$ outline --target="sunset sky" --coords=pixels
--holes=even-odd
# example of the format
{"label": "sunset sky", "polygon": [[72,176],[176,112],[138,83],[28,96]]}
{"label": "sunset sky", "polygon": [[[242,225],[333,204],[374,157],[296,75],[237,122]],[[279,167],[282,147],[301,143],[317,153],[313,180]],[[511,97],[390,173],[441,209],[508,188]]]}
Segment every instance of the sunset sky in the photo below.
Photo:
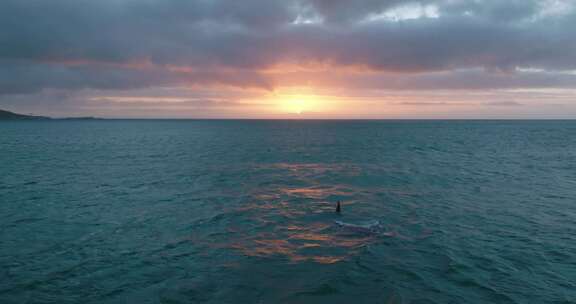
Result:
{"label": "sunset sky", "polygon": [[576,0],[560,0],[268,0],[1,0],[0,5],[0,109],[58,117],[87,115],[114,118],[576,118]]}

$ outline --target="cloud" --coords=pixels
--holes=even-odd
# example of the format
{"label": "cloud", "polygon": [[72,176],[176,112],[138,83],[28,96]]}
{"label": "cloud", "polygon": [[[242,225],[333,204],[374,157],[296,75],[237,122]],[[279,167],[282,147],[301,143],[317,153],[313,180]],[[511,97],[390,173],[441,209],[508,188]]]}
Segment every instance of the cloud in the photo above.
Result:
{"label": "cloud", "polygon": [[405,102],[400,102],[392,103],[396,105],[417,106],[438,106],[442,107],[451,106],[463,106],[470,105],[470,103],[465,103],[445,102],[424,102],[412,101],[409,101]]}
{"label": "cloud", "polygon": [[511,107],[524,106],[524,104],[518,102],[512,101],[498,101],[494,102],[490,102],[484,103],[485,105],[490,106],[496,106],[501,107],[499,106],[507,107]]}
{"label": "cloud", "polygon": [[466,69],[449,71],[422,73],[358,73],[347,71],[332,71],[329,76],[325,76],[323,72],[297,72],[275,75],[279,78],[273,82],[296,85],[303,79],[309,79],[315,87],[327,88],[334,87],[373,90],[425,91],[450,90],[460,92],[468,90],[499,90],[521,88],[576,88],[576,74],[570,73],[560,73],[540,71],[516,70],[507,72],[497,71],[488,71],[481,69]]}
{"label": "cloud", "polygon": [[69,65],[46,63],[38,63],[21,62],[17,63],[4,63],[0,72],[0,95],[9,94],[34,93],[46,88],[78,90],[83,89],[103,89],[116,90],[168,85],[192,86],[207,85],[232,86],[236,87],[251,88],[271,89],[271,83],[257,72],[249,71],[172,71],[168,69],[156,68],[139,68],[93,64]]}
{"label": "cloud", "polygon": [[[356,0],[211,0],[50,0],[3,0],[0,4],[0,95],[36,93],[46,89],[81,90],[91,89],[124,90],[153,87],[228,86],[269,90],[285,84],[281,78],[295,85],[307,85],[310,77],[290,78],[291,71],[269,73],[275,68],[286,65],[312,68],[313,83],[372,89],[419,90],[470,90],[524,88],[576,88],[575,76],[567,73],[576,69],[576,40],[572,29],[576,27],[575,0]],[[355,72],[340,75],[342,68]]]}
{"label": "cloud", "polygon": [[[507,69],[519,66],[559,69],[576,68],[574,39],[569,26],[576,25],[574,15],[531,22],[518,22],[494,23],[492,19],[507,16],[516,21],[519,16],[535,16],[538,11],[534,1],[513,1],[505,5],[500,1],[427,1],[440,7],[440,12],[448,12],[438,18],[420,18],[399,23],[387,21],[362,22],[366,17],[406,2],[402,1],[363,0],[359,1],[322,0],[296,1],[253,0],[240,2],[219,0],[215,1],[137,0],[112,1],[62,0],[47,1],[21,0],[5,0],[0,5],[0,58],[40,61],[69,60],[84,60],[108,62],[126,62],[146,60],[159,65],[170,64],[200,67],[212,66],[257,69],[287,61],[300,62],[328,62],[335,65],[363,65],[378,70],[409,71],[432,71],[456,68],[485,67]],[[307,11],[302,7],[311,9],[323,19],[353,22],[344,27],[328,23],[295,25],[290,23]]]}
{"label": "cloud", "polygon": [[361,20],[367,16],[380,13],[387,9],[392,8],[402,3],[407,3],[416,2],[418,1],[386,0],[364,0],[358,1],[336,0],[310,0],[303,3],[307,3],[314,13],[316,13],[320,18],[329,23],[347,23]]}

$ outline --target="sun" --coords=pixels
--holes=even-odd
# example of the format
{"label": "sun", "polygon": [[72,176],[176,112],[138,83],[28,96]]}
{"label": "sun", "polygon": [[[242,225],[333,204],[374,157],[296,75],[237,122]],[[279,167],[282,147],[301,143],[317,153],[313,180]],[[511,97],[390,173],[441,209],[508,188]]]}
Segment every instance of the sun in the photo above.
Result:
{"label": "sun", "polygon": [[301,115],[307,112],[314,111],[318,105],[315,96],[311,95],[287,95],[279,97],[279,105],[282,112]]}
{"label": "sun", "polygon": [[302,99],[297,99],[290,101],[288,105],[287,104],[290,113],[291,112],[298,114],[302,114],[306,108],[306,100]]}

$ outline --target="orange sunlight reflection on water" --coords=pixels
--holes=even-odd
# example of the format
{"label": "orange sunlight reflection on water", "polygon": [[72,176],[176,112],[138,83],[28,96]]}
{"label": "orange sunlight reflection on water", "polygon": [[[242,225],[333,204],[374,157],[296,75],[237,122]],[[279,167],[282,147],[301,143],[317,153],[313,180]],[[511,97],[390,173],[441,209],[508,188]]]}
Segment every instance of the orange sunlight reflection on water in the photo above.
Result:
{"label": "orange sunlight reflection on water", "polygon": [[[369,201],[373,194],[363,188],[358,188],[351,184],[330,180],[331,175],[348,177],[359,175],[361,170],[357,167],[340,164],[298,164],[278,163],[256,168],[270,174],[272,178],[261,186],[249,193],[246,200],[239,206],[227,212],[227,216],[243,220],[230,223],[227,230],[234,235],[232,240],[228,239],[224,247],[230,248],[248,257],[285,259],[291,263],[308,262],[330,264],[343,261],[357,254],[364,247],[377,239],[378,235],[345,233],[333,223],[339,218],[334,212],[334,200],[344,200],[346,205],[354,205],[362,200]],[[326,178],[330,182],[323,182]]]}

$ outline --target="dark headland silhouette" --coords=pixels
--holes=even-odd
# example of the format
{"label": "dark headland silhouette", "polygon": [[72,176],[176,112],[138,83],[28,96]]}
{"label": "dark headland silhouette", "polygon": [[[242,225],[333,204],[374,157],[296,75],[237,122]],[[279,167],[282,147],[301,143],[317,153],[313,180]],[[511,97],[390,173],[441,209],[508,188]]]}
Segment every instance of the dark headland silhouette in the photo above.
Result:
{"label": "dark headland silhouette", "polygon": [[48,117],[41,116],[25,115],[3,110],[0,110],[0,120],[44,120],[51,119]]}
{"label": "dark headland silhouette", "polygon": [[[58,118],[54,118],[43,116],[30,115],[20,114],[0,109],[0,120],[53,120]],[[67,118],[61,118],[59,119],[70,120],[90,120],[99,119],[101,118],[89,117],[71,117]]]}

